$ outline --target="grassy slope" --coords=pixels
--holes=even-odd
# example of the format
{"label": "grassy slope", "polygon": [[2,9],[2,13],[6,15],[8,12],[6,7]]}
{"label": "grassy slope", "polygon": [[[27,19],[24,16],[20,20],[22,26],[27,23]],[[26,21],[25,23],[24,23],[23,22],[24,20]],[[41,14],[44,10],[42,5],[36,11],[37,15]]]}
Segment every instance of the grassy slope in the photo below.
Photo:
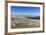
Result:
{"label": "grassy slope", "polygon": [[26,23],[16,23],[15,26],[11,27],[14,28],[32,28],[36,26],[29,25]]}

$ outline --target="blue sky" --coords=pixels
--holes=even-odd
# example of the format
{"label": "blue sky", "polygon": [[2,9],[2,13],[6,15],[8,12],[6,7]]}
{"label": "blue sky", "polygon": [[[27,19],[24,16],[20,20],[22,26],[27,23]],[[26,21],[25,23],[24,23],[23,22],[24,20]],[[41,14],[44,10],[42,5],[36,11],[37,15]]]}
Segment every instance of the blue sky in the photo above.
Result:
{"label": "blue sky", "polygon": [[36,16],[40,16],[40,7],[30,7],[18,6],[11,6],[11,15],[21,15],[32,16],[30,15]]}

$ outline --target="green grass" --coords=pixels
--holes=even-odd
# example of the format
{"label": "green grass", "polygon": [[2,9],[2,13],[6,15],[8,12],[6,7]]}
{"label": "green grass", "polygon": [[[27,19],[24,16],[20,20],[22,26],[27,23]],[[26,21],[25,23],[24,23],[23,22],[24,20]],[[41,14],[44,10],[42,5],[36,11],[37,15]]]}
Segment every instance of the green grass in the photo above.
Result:
{"label": "green grass", "polygon": [[15,26],[11,26],[12,29],[19,28],[32,28],[36,27],[34,23],[32,27],[31,23],[30,25],[27,23],[15,23]]}
{"label": "green grass", "polygon": [[26,24],[28,23],[16,23],[16,28],[29,28],[33,26]]}

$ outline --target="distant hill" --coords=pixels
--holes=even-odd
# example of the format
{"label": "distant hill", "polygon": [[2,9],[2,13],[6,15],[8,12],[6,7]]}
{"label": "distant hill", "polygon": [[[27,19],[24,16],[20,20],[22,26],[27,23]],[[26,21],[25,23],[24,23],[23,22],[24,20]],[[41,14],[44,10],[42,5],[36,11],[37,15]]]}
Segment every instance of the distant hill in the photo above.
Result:
{"label": "distant hill", "polygon": [[[31,16],[21,15],[18,15],[14,16],[15,17],[24,17],[28,19],[40,19],[40,16]],[[13,18],[13,16],[11,17]]]}
{"label": "distant hill", "polygon": [[30,16],[25,18],[30,19],[40,19],[40,16],[32,16],[30,17]]}

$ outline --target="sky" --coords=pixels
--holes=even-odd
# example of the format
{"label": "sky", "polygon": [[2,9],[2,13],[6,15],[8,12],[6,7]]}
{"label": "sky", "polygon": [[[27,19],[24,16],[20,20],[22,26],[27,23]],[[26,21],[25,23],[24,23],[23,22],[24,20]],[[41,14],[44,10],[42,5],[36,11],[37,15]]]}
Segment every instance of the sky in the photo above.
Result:
{"label": "sky", "polygon": [[17,15],[21,15],[32,16],[32,15],[35,16],[40,16],[40,7],[30,7],[18,6],[11,6],[11,15],[13,16]]}

